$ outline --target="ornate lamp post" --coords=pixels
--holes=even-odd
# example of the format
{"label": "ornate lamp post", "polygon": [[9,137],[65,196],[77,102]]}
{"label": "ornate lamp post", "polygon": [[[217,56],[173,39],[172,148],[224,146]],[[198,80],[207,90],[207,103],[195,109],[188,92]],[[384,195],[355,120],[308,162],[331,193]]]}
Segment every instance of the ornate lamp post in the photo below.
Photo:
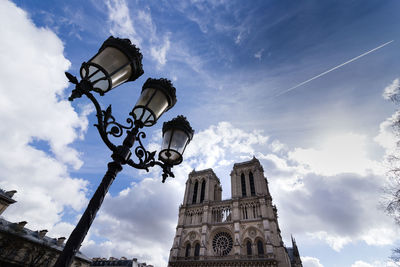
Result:
{"label": "ornate lamp post", "polygon": [[[175,177],[170,168],[182,162],[182,155],[194,132],[185,117],[181,116],[163,124],[163,136],[162,149],[159,155],[159,160],[155,160],[155,152],[146,151],[140,139],[146,137],[145,133],[138,131],[142,128],[154,125],[162,114],[174,106],[176,102],[176,90],[168,79],[148,79],[143,85],[141,95],[130,114],[134,119],[128,118],[126,121],[128,125],[119,124],[112,115],[111,105],[105,110],[101,110],[100,105],[91,92],[94,91],[102,95],[119,85],[128,81],[134,81],[143,74],[142,63],[142,53],[127,39],[110,37],[103,44],[96,55],[87,62],[83,63],[80,70],[81,81],[66,71],[66,75],[71,83],[76,85],[69,98],[70,102],[84,95],[88,97],[94,105],[96,109],[97,122],[96,126],[103,141],[112,152],[112,161],[108,163],[108,169],[76,227],[72,232],[62,252],[54,266],[59,267],[66,267],[70,265],[74,257],[86,235],[98,211],[109,188],[116,176],[122,169],[122,165],[126,164],[138,169],[148,170],[155,165],[159,165],[163,170],[162,180],[163,184],[168,176]],[[107,136],[121,137],[125,130],[127,134],[121,145],[115,146]],[[134,150],[138,161],[131,160],[131,149],[137,140],[138,144]]]}

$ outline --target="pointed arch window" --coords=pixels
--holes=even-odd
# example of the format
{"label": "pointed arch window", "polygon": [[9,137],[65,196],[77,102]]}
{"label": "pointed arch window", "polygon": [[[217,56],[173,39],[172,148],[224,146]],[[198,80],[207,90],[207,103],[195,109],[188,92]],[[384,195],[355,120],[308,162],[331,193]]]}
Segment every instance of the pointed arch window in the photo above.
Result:
{"label": "pointed arch window", "polygon": [[197,197],[198,185],[198,181],[196,181],[194,187],[192,202],[193,204],[196,203]]}
{"label": "pointed arch window", "polygon": [[205,193],[206,182],[204,179],[201,186],[201,187],[200,203],[202,203],[204,201]]}
{"label": "pointed arch window", "polygon": [[199,257],[200,249],[200,245],[198,242],[195,246],[194,255],[194,257]]}
{"label": "pointed arch window", "polygon": [[258,239],[257,244],[258,255],[264,255],[264,246],[262,241],[260,239],[259,241]]}
{"label": "pointed arch window", "polygon": [[243,173],[241,175],[241,182],[242,192],[242,196],[246,196],[246,186],[245,177]]}
{"label": "pointed arch window", "polygon": [[255,191],[254,178],[252,172],[250,172],[249,175],[250,186],[251,192],[251,196],[255,196]]}
{"label": "pointed arch window", "polygon": [[247,255],[250,256],[252,255],[252,246],[250,241],[247,241],[246,245],[247,251]]}
{"label": "pointed arch window", "polygon": [[190,255],[191,245],[189,244],[186,245],[185,257],[189,257]]}

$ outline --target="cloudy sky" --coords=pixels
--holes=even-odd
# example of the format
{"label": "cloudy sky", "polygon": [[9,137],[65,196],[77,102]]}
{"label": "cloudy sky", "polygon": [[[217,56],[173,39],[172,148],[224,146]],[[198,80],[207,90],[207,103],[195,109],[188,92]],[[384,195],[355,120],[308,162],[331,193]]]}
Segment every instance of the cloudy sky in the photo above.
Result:
{"label": "cloudy sky", "polygon": [[381,211],[388,164],[385,159],[394,149],[396,140],[390,128],[397,107],[385,98],[399,87],[400,65],[400,23],[398,19],[399,1],[361,0],[321,1],[313,0],[226,1],[222,0],[140,1],[108,0],[76,1],[56,1],[0,0],[0,119],[2,123],[0,145],[0,187],[6,190],[17,189],[16,202],[2,216],[11,221],[28,221],[27,227],[34,230],[48,229],[51,237],[68,236],[105,172],[110,153],[94,129],[95,115],[89,101],[79,98],[72,103],[66,100],[72,88],[64,76],[64,70],[77,75],[81,64],[93,56],[106,38],[111,35],[128,38],[142,50],[145,74],[136,81],[120,86],[100,99],[103,108],[112,103],[114,116],[123,123],[138,97],[143,83],[149,77],[171,79],[177,89],[178,102],[174,108],[162,116],[159,123],[145,130],[147,134],[146,145],[156,151],[161,141],[161,123],[180,114],[186,115],[197,133],[184,156],[184,162],[173,170],[177,177],[161,184],[161,171],[156,168],[147,173],[125,167],[112,186],[81,250],[91,257],[127,257],[158,266],[166,266],[176,226],[178,208],[182,201],[187,173],[194,169],[213,168],[221,180],[223,188],[223,198],[230,198],[230,172],[234,163],[244,161],[256,156],[262,163],[279,216],[279,221],[285,243],[290,246],[290,234],[296,238],[305,267],[371,267],[394,266],[388,259],[393,248],[400,245],[399,232],[392,220]]}

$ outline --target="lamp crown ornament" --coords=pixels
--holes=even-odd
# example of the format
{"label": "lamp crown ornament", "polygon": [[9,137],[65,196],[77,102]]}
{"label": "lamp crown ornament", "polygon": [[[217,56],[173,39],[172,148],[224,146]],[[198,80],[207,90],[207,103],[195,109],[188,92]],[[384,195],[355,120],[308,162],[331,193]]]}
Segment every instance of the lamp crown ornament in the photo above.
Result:
{"label": "lamp crown ornament", "polygon": [[176,128],[181,130],[187,133],[189,137],[189,141],[191,141],[193,137],[194,133],[194,131],[190,124],[186,118],[186,117],[182,115],[178,115],[178,116],[170,121],[166,122],[163,123],[163,127],[162,130],[163,134],[169,130],[173,128]]}
{"label": "lamp crown ornament", "polygon": [[161,90],[168,98],[169,106],[167,110],[166,111],[173,107],[176,103],[177,102],[176,93],[176,89],[173,85],[171,81],[169,79],[163,78],[158,79],[148,78],[142,87],[142,93],[145,89],[149,88],[153,88]]}
{"label": "lamp crown ornament", "polygon": [[132,69],[137,70],[134,72],[132,72],[132,74],[128,81],[133,81],[140,77],[144,72],[142,62],[143,56],[140,51],[140,49],[133,44],[131,42],[129,39],[125,38],[124,39],[116,37],[110,36],[103,44],[99,49],[99,53],[108,47],[113,47],[119,50],[125,54],[129,59],[130,60]]}

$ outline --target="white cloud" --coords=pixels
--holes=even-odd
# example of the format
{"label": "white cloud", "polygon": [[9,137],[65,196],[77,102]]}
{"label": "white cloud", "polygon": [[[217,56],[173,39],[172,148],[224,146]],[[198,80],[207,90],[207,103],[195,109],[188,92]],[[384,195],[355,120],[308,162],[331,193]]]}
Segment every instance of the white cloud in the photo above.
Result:
{"label": "white cloud", "polygon": [[256,54],[255,52],[254,57],[260,60],[261,62],[262,55],[264,51],[264,49],[259,50]]}
{"label": "white cloud", "polygon": [[345,245],[351,242],[353,240],[348,236],[343,236],[325,232],[326,231],[319,231],[321,232],[317,232],[309,233],[309,234],[311,237],[326,241],[326,243],[330,246],[336,251],[340,251],[343,247]]}
{"label": "white cloud", "polygon": [[390,260],[385,262],[377,261],[371,262],[373,263],[368,263],[364,261],[360,260],[358,260],[352,264],[351,267],[387,267],[398,267],[399,265],[399,264],[394,262]]}
{"label": "white cloud", "polygon": [[303,266],[304,267],[322,267],[324,266],[320,263],[319,259],[313,257],[309,257],[305,256],[307,257],[301,257],[302,262]]}
{"label": "white cloud", "polygon": [[[282,228],[284,232],[299,233],[305,233],[314,238],[324,241],[334,249],[338,251],[349,243],[361,240],[370,245],[386,245],[391,244],[396,240],[397,230],[391,218],[386,215],[379,204],[382,197],[382,189],[387,180],[384,174],[382,163],[369,159],[367,151],[367,144],[373,143],[366,136],[352,133],[337,135],[316,142],[315,148],[298,148],[282,150],[277,149],[275,153],[256,154],[263,164],[270,181],[271,192],[278,205]],[[270,143],[269,148],[274,151],[274,146]],[[389,142],[385,143],[389,146]]]}
{"label": "white cloud", "polygon": [[397,79],[393,80],[393,82],[385,88],[382,95],[385,99],[396,100],[400,97],[399,95],[400,91],[400,81],[398,77]]}
{"label": "white cloud", "polygon": [[198,133],[194,136],[193,141],[187,149],[186,154],[187,157],[192,157],[196,156],[198,159],[198,163],[196,168],[203,169],[215,167],[218,160],[226,158],[228,150],[232,158],[236,153],[236,157],[242,154],[249,156],[255,155],[254,145],[266,144],[268,137],[263,135],[258,131],[254,131],[249,133],[234,127],[229,122],[221,122],[216,126],[212,126],[206,130]]}
{"label": "white cloud", "polygon": [[399,139],[394,131],[393,126],[398,120],[399,122],[400,115],[400,111],[396,111],[391,117],[386,119],[385,121],[381,123],[379,129],[379,133],[374,139],[375,143],[376,142],[384,148],[387,155],[394,153],[397,147],[397,143]]}
{"label": "white cloud", "polygon": [[313,174],[309,174],[302,177],[301,182],[289,189],[277,183],[270,182],[271,188],[271,193],[278,204],[281,225],[284,232],[297,233],[308,233],[308,236],[324,241],[336,251],[340,251],[347,244],[358,241],[363,241],[369,245],[389,245],[396,241],[398,230],[392,219],[386,215],[380,206],[380,198],[382,194],[382,187],[385,180],[380,176],[375,175],[363,176],[348,173],[334,176],[324,176]]}
{"label": "white cloud", "polygon": [[117,37],[128,38],[136,45],[141,46],[142,39],[137,33],[130,15],[130,11],[126,1],[124,0],[106,0],[105,2],[107,6],[110,26],[110,33]]}
{"label": "white cloud", "polygon": [[[260,159],[270,183],[271,193],[277,206],[283,233],[303,234],[326,243],[338,251],[351,242],[362,241],[370,245],[383,245],[392,244],[398,235],[392,219],[386,216],[379,208],[380,188],[384,180],[380,175],[370,173],[363,176],[357,173],[343,173],[339,172],[334,175],[318,175],[312,168],[305,169],[302,163],[289,159],[289,154],[297,149],[290,150],[286,145],[276,141],[268,143],[268,137],[257,131],[243,131],[226,122],[221,122],[195,134],[184,155],[184,163],[174,169],[177,178],[168,180],[164,185],[160,183],[160,169],[153,169],[142,182],[136,183],[125,189],[117,196],[107,198],[98,219],[94,225],[94,233],[100,233],[108,240],[100,244],[91,243],[86,250],[90,255],[104,251],[104,256],[121,256],[132,249],[138,258],[158,266],[165,266],[168,255],[158,259],[147,253],[147,241],[157,251],[169,251],[176,224],[178,207],[182,201],[187,174],[193,169],[213,168],[219,176],[225,193],[224,197],[230,197],[230,180],[229,173],[233,163],[250,159],[254,154]],[[359,143],[354,144],[357,151],[354,155],[363,155],[368,163],[368,158],[365,154],[363,143],[369,141],[363,137]],[[272,143],[285,149],[278,149],[279,155],[274,153]],[[310,264],[318,264],[317,260],[309,259]],[[347,149],[353,149],[346,141]],[[354,140],[355,135],[350,135],[350,140]],[[315,151],[308,147],[306,151]],[[122,203],[130,203],[129,207]],[[155,138],[152,142],[159,142]],[[265,156],[260,151],[266,152]]]}
{"label": "white cloud", "polygon": [[275,139],[271,144],[270,146],[272,151],[272,152],[276,153],[282,151],[287,150],[287,145],[286,145],[282,143],[278,140]]}
{"label": "white cloud", "polygon": [[0,33],[3,39],[0,45],[0,60],[3,64],[0,73],[0,119],[2,123],[1,129],[0,152],[0,186],[7,190],[15,189],[19,192],[14,196],[18,202],[10,207],[4,214],[6,218],[12,221],[28,220],[28,227],[33,229],[46,228],[51,231],[55,224],[60,221],[63,210],[68,206],[75,210],[81,209],[85,204],[87,200],[85,196],[87,182],[81,179],[75,179],[69,176],[68,167],[78,168],[83,164],[79,157],[79,152],[68,146],[78,138],[82,138],[88,124],[86,110],[80,115],[76,113],[69,102],[60,100],[68,84],[63,72],[70,67],[70,62],[64,58],[62,41],[49,29],[37,28],[28,18],[28,14],[9,1],[0,1],[0,23],[8,26],[0,28]]}
{"label": "white cloud", "polygon": [[370,264],[360,260],[357,261],[350,266],[352,267],[374,267],[374,266]]}
{"label": "white cloud", "polygon": [[[161,184],[161,170],[157,167],[153,168],[151,172],[145,175],[145,179],[138,183],[133,183],[127,188],[121,191],[119,195],[114,197],[107,196],[101,210],[92,227],[91,232],[93,236],[98,235],[108,239],[98,244],[92,241],[85,244],[83,251],[91,256],[110,256],[119,257],[129,254],[136,257],[140,260],[156,266],[167,266],[168,252],[171,247],[178,216],[178,208],[183,200],[186,178],[193,169],[218,168],[231,168],[233,163],[224,159],[227,158],[237,159],[241,156],[251,157],[255,151],[253,147],[265,143],[269,139],[257,131],[246,132],[236,128],[225,121],[202,131],[197,132],[184,155],[184,162],[173,169],[176,179],[168,178],[165,184]],[[153,137],[152,142],[160,143],[158,139]],[[230,186],[223,184],[226,191]],[[158,146],[154,144],[150,144],[154,148]],[[151,246],[151,253],[148,251]],[[225,182],[227,177],[223,177]]]}
{"label": "white cloud", "polygon": [[132,41],[132,43],[139,47],[144,55],[148,54],[153,60],[157,62],[157,67],[160,68],[166,64],[167,60],[167,54],[171,46],[170,37],[171,33],[168,32],[164,34],[162,39],[158,37],[157,28],[152,19],[151,13],[149,8],[139,10],[129,9],[128,3],[124,0],[106,0],[105,2],[108,8],[108,13],[110,25],[110,33],[119,37],[128,38]]}
{"label": "white cloud", "polygon": [[167,60],[166,58],[168,50],[170,49],[170,42],[169,35],[171,34],[166,34],[164,37],[164,42],[161,46],[157,47],[158,46],[152,46],[150,50],[151,54],[151,55],[158,63],[158,67],[160,67],[166,64]]}
{"label": "white cloud", "polygon": [[365,175],[371,172],[380,174],[384,173],[380,163],[369,159],[366,150],[367,143],[366,136],[360,134],[350,133],[344,133],[330,136],[321,144],[319,149],[311,148],[307,149],[297,148],[293,151],[289,153],[289,158],[308,167],[310,172],[312,172],[323,175],[334,175],[342,173],[356,173],[361,175]]}

